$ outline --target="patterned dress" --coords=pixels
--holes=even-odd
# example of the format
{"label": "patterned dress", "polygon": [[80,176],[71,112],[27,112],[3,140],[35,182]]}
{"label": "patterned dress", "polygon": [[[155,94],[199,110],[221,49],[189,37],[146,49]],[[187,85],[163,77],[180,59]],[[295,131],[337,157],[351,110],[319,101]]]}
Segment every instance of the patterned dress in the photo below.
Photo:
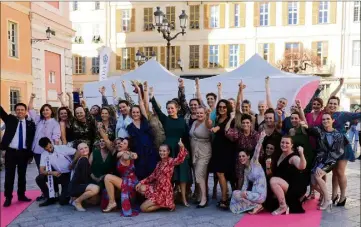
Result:
{"label": "patterned dress", "polygon": [[[230,209],[233,213],[238,214],[254,209],[258,205],[262,204],[266,200],[267,192],[267,184],[265,174],[263,169],[261,165],[258,161],[262,140],[258,145],[252,158],[250,161],[249,167],[245,169],[245,173],[244,182],[242,190],[235,190],[232,195],[230,206]],[[251,191],[247,191],[250,181],[253,185]],[[246,192],[246,198],[241,197],[242,192]]]}
{"label": "patterned dress", "polygon": [[168,158],[168,160],[158,162],[156,168],[152,174],[148,177],[140,182],[141,184],[146,186],[145,197],[150,200],[158,206],[171,209],[175,208],[174,200],[173,195],[173,187],[171,182],[175,166],[181,164],[185,159],[187,155],[187,151],[185,148],[180,150],[176,158]]}
{"label": "patterned dress", "polygon": [[95,138],[96,130],[96,125],[94,117],[90,114],[87,108],[85,108],[86,118],[86,122],[82,122],[75,119],[72,121],[71,126],[72,132],[73,130],[73,135],[75,139],[73,145],[74,149],[81,142],[85,142],[89,147],[90,152],[92,150],[92,146]]}

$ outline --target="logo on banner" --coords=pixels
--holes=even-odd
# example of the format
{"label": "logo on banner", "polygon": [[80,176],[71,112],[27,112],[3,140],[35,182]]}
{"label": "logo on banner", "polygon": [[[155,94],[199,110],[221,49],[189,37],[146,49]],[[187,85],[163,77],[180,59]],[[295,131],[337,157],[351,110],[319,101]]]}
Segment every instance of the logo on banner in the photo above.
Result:
{"label": "logo on banner", "polygon": [[106,55],[104,55],[103,58],[103,64],[106,64],[108,60],[108,56]]}
{"label": "logo on banner", "polygon": [[100,53],[99,53],[101,61],[100,60],[99,69],[99,81],[106,80],[108,75],[109,69],[110,59],[111,49],[108,47],[104,47],[101,51],[100,49]]}

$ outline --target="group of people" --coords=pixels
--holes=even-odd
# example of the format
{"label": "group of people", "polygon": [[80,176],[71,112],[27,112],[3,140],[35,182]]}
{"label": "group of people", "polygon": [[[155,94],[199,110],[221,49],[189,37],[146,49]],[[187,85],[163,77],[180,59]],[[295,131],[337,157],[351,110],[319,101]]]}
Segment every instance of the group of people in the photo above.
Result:
{"label": "group of people", "polygon": [[[258,114],[251,111],[251,102],[242,95],[247,86],[240,81],[237,98],[222,98],[222,83],[217,84],[218,94],[212,93],[206,94],[206,105],[201,94],[199,79],[195,80],[196,98],[186,101],[184,81],[178,80],[178,97],[168,101],[165,105],[168,114],[163,113],[151,87],[145,82],[131,81],[138,96],[138,105],[133,101],[122,81],[125,99],[117,97],[116,88],[113,84],[113,103],[109,104],[103,86],[99,90],[102,96],[102,106],[94,105],[88,110],[85,100],[79,105],[74,106],[71,94],[67,92],[69,103],[64,103],[63,94],[57,95],[63,106],[55,113],[49,104],[44,104],[38,113],[33,109],[34,93],[30,99],[29,104],[19,103],[15,106],[16,115],[7,114],[0,105],[0,116],[5,125],[5,131],[0,147],[5,150],[5,207],[11,206],[16,166],[18,170],[18,201],[32,201],[25,196],[27,163],[34,158],[39,174],[35,180],[43,194],[37,198],[40,206],[47,206],[58,202],[62,205],[71,204],[78,211],[85,211],[83,204],[100,204],[103,213],[120,209],[123,216],[134,216],[140,212],[150,212],[160,209],[174,210],[176,201],[187,207],[192,198],[199,208],[207,207],[209,200],[208,176],[213,173],[214,184],[212,198],[216,200],[218,183],[222,194],[216,207],[238,213],[248,212],[254,215],[265,209],[275,215],[305,212],[301,204],[310,199],[315,199],[315,190],[320,194],[319,210],[326,210],[334,205],[345,206],[347,180],[345,174],[346,162],[355,160],[355,151],[345,129],[345,123],[359,121],[361,117],[360,110],[354,113],[338,111],[340,100],[336,95],[342,86],[343,80],[325,104],[319,96],[322,87],[317,89],[313,97],[304,109],[298,99],[291,106],[289,115],[285,109],[288,103],[287,98],[280,98],[274,108],[272,101],[268,76],[265,80],[266,98],[258,103]],[[332,171],[332,196],[330,197],[326,185],[326,174]]]}

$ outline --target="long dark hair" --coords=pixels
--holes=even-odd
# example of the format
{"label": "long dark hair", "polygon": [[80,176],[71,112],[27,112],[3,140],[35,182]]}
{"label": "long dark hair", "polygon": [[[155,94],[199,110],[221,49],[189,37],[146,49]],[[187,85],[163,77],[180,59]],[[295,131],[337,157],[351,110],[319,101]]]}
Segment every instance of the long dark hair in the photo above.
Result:
{"label": "long dark hair", "polygon": [[47,107],[51,110],[51,114],[50,118],[54,118],[55,116],[55,114],[53,110],[51,105],[49,104],[45,104],[41,107],[40,112],[40,118],[41,120],[45,119],[45,118],[42,112],[43,112],[46,107]]}
{"label": "long dark hair", "polygon": [[61,121],[60,117],[60,113],[62,110],[66,110],[68,118],[68,122],[72,120],[73,116],[72,113],[68,107],[60,107],[57,112],[58,120],[59,123]]}
{"label": "long dark hair", "polygon": [[217,122],[219,117],[220,117],[219,111],[219,107],[220,103],[222,103],[226,104],[227,114],[227,118],[231,118],[230,117],[232,111],[232,107],[229,101],[225,99],[220,99],[222,100],[219,100],[216,106],[216,112],[217,120]]}

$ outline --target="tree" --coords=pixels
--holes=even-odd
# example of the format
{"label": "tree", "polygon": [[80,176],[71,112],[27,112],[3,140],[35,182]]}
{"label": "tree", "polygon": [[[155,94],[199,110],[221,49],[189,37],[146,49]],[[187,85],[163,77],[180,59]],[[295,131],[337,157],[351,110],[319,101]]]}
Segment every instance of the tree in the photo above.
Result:
{"label": "tree", "polygon": [[310,50],[306,49],[293,49],[289,48],[291,49],[285,50],[285,51],[282,59],[277,61],[276,66],[277,64],[277,67],[286,72],[299,73],[306,70],[308,68],[315,68],[320,69],[321,65],[322,66],[320,57],[316,55],[318,54]]}

